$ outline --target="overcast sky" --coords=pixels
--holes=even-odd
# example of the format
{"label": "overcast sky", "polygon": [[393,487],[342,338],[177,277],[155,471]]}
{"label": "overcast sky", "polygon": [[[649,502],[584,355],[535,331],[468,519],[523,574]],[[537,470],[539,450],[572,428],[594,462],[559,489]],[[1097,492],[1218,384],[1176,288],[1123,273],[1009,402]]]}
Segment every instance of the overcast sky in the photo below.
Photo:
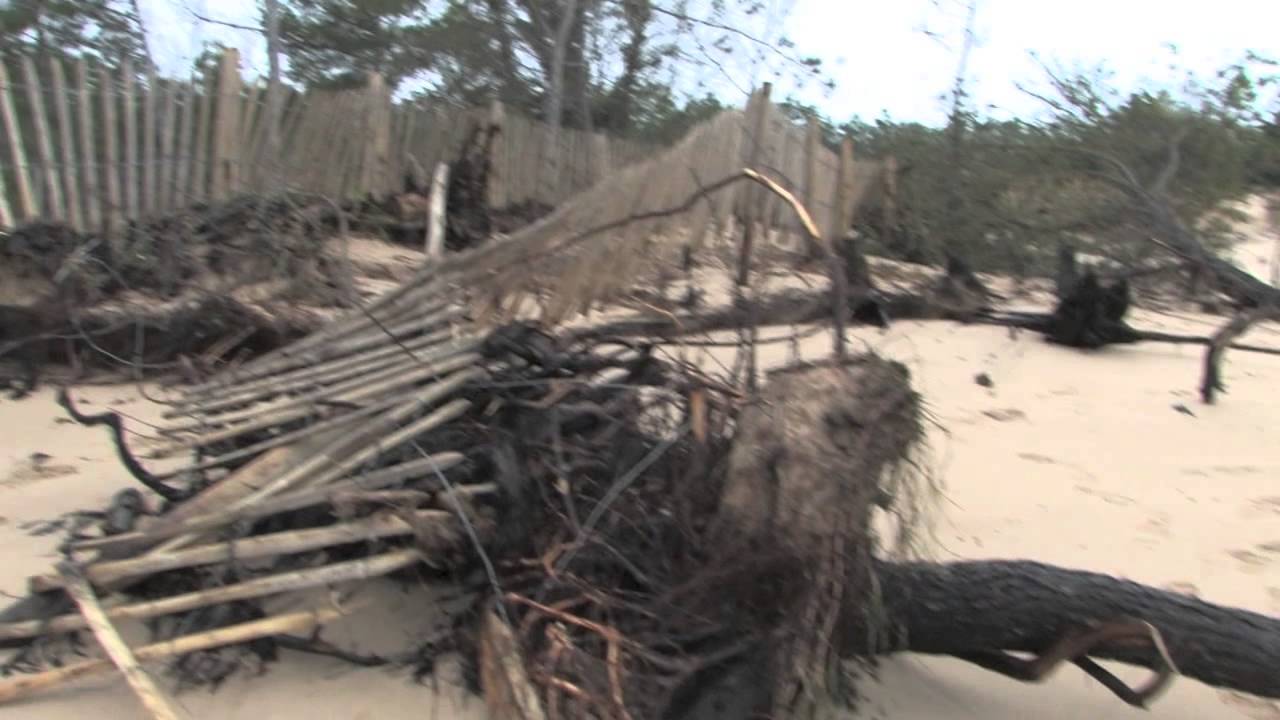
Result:
{"label": "overcast sky", "polygon": [[[1034,84],[1044,77],[1028,51],[1061,64],[1091,66],[1104,61],[1122,89],[1141,83],[1176,87],[1181,75],[1168,69],[1171,62],[1206,77],[1252,50],[1280,56],[1280,0],[1216,0],[1212,3],[1142,0],[979,0],[976,46],[969,61],[970,93],[975,104],[1017,114],[1033,113],[1042,106],[1016,88],[1017,83]],[[895,119],[939,123],[946,109],[938,97],[951,86],[961,42],[965,3],[960,0],[770,0],[776,8],[788,8],[784,29],[801,54],[820,56],[837,88],[828,95],[815,86],[798,89],[780,81],[776,98],[793,92],[841,120],[857,115],[870,120],[886,112]],[[258,24],[257,0],[141,0],[157,62],[168,72],[185,72],[204,41],[217,39],[241,49],[245,73],[265,72],[265,57],[260,36],[199,23],[188,10],[246,25]],[[764,78],[737,68],[740,85]],[[733,99],[733,85],[724,81],[726,97]],[[766,76],[778,67],[763,68]]]}

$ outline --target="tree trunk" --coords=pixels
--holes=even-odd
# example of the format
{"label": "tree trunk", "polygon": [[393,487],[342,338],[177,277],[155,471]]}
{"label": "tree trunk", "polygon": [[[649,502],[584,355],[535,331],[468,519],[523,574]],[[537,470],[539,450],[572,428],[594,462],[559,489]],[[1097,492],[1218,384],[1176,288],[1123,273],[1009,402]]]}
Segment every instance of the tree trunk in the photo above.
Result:
{"label": "tree trunk", "polygon": [[[1067,569],[1025,560],[945,563],[875,563],[874,570],[882,594],[888,635],[883,644],[869,649],[863,607],[846,607],[845,624],[837,641],[842,653],[849,656],[903,651],[960,656],[982,651],[1008,651],[1043,652],[1068,633],[1097,624],[1129,618],[1146,621],[1158,629],[1180,674],[1210,685],[1275,698],[1280,695],[1280,619],[1244,610],[1215,605],[1192,597],[1093,572]],[[1089,656],[1152,668],[1157,655],[1147,646],[1102,645],[1090,651]]]}

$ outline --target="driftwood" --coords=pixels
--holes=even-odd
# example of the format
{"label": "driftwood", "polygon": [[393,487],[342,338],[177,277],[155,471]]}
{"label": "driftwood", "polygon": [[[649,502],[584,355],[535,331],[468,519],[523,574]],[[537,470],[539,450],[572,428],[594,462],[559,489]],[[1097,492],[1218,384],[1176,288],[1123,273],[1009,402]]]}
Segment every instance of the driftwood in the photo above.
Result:
{"label": "driftwood", "polygon": [[[140,661],[151,661],[184,655],[202,650],[236,644],[283,633],[304,632],[345,615],[350,609],[336,608],[318,608],[240,624],[168,641],[150,644],[136,649],[133,655]],[[78,660],[55,669],[36,674],[0,680],[0,704],[16,701],[37,693],[63,686],[82,678],[109,672],[114,666],[111,660]]]}
{"label": "driftwood", "polygon": [[174,703],[144,668],[140,666],[132,651],[120,636],[105,613],[88,582],[75,566],[65,562],[61,568],[61,575],[68,593],[78,606],[87,624],[112,662],[121,672],[144,706],[155,720],[177,720],[184,715],[178,711]]}
{"label": "driftwood", "polygon": [[[1157,628],[1179,673],[1205,683],[1265,697],[1280,698],[1280,679],[1273,670],[1280,661],[1280,619],[1212,603],[1105,575],[1026,561],[982,561],[951,563],[892,563],[879,561],[873,567],[883,602],[883,618],[876,625],[887,633],[873,647],[877,653],[904,651],[951,655],[979,662],[995,651],[1044,653],[1068,633],[1121,620],[1140,619]],[[1149,642],[1104,642],[1089,649],[1088,656],[1156,669],[1162,665],[1159,653]],[[861,609],[848,608],[846,631],[839,641],[842,652],[857,656],[867,652],[869,635]]]}

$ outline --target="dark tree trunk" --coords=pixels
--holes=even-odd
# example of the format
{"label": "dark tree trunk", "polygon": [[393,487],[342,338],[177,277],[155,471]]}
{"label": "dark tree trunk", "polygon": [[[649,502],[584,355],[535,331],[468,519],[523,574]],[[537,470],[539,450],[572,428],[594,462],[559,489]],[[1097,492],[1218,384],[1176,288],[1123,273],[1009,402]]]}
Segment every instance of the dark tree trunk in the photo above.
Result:
{"label": "dark tree trunk", "polygon": [[[869,649],[878,654],[901,651],[960,656],[982,651],[1010,651],[1043,652],[1066,634],[1100,623],[1129,619],[1144,620],[1159,630],[1180,673],[1210,685],[1273,698],[1280,697],[1280,619],[1244,610],[1214,605],[1192,597],[1093,572],[1066,569],[1030,561],[975,561],[954,563],[877,563],[874,569],[880,584],[889,630],[887,645]],[[868,650],[863,607],[849,608],[838,644],[845,655],[866,655]],[[1094,658],[1115,660],[1138,666],[1153,667],[1158,657],[1148,646],[1103,646],[1088,653]]]}

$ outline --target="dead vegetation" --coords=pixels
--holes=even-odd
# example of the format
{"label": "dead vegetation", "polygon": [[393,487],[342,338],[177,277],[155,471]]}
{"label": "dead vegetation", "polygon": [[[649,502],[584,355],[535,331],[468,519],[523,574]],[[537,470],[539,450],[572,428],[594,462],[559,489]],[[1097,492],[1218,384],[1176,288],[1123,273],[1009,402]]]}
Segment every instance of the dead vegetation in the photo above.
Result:
{"label": "dead vegetation", "polygon": [[[0,640],[16,650],[0,701],[13,701],[116,665],[133,675],[138,692],[160,707],[124,652],[105,660],[71,658],[85,628],[110,644],[111,622],[146,620],[153,642],[131,650],[135,661],[176,658],[172,668],[187,683],[218,683],[250,656],[268,662],[281,647],[329,654],[363,664],[413,663],[427,674],[447,652],[463,655],[494,717],[607,718],[811,717],[855,695],[848,679],[859,663],[904,650],[951,655],[1024,681],[1037,681],[1070,661],[1130,705],[1145,707],[1179,674],[1224,688],[1279,698],[1280,620],[1100,575],[1020,561],[929,564],[894,555],[871,530],[873,513],[894,513],[901,538],[921,530],[935,487],[917,462],[927,420],[905,366],[843,346],[843,324],[920,317],[1031,326],[1058,343],[1087,348],[1146,339],[1123,322],[1130,299],[1124,281],[1101,282],[1090,271],[1064,280],[1057,310],[1047,316],[998,311],[999,298],[957,258],[914,290],[880,290],[855,242],[816,225],[798,197],[761,172],[739,170],[653,186],[696,151],[722,146],[740,118],[730,112],[663,157],[625,171],[509,237],[448,255],[398,286],[302,337],[177,392],[158,431],[165,441],[140,459],[123,441],[117,415],[84,416],[64,393],[63,404],[78,421],[113,427],[123,462],[164,501],[120,495],[98,525],[67,538],[70,571],[32,577],[30,594],[0,616]],[[362,656],[331,646],[316,628],[360,607],[362,587],[382,577],[427,584],[467,606],[444,635],[389,657]],[[737,226],[734,294],[727,307],[665,309],[622,320],[589,314],[682,255],[686,271],[707,239]],[[762,296],[758,255],[745,239],[769,227],[763,199],[777,200],[822,254],[825,285],[808,293]],[[759,386],[754,357],[762,324],[833,323],[838,340],[828,361],[784,368]],[[739,363],[714,375],[661,350],[663,341],[716,329],[738,330]],[[1135,689],[1094,661],[1112,659],[1154,670],[1153,679]],[[156,457],[181,457],[186,464],[160,474],[144,466]],[[616,276],[598,272],[605,259],[621,263]],[[80,579],[105,603],[95,612]]]}

